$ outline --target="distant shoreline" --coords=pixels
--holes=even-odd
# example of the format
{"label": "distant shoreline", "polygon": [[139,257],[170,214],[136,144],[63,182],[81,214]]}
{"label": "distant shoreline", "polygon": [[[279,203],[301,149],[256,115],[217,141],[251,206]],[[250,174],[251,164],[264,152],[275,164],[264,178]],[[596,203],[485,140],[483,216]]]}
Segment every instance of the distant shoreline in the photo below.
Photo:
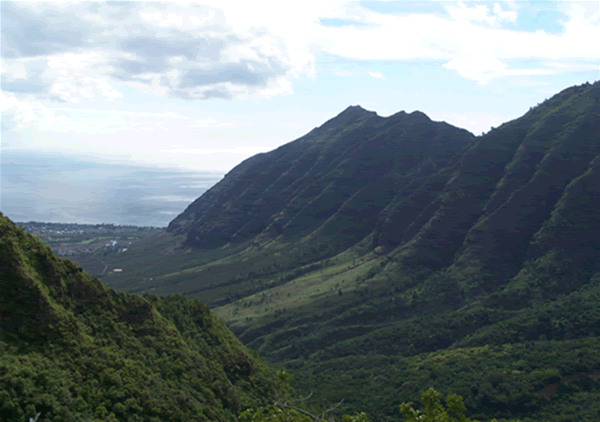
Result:
{"label": "distant shoreline", "polygon": [[32,226],[53,226],[50,228],[59,228],[59,226],[74,226],[82,229],[101,228],[124,229],[166,229],[168,226],[153,226],[131,225],[124,225],[109,223],[101,223],[97,224],[85,223],[71,223],[49,222],[30,221],[26,222],[15,222],[16,225],[25,227]]}

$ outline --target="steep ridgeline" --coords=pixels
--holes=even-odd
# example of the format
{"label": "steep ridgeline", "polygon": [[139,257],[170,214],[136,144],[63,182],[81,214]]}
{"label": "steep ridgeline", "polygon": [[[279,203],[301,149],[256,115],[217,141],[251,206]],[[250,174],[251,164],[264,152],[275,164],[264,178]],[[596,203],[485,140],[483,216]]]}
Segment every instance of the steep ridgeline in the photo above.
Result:
{"label": "steep ridgeline", "polygon": [[186,420],[221,421],[234,420],[234,415],[243,408],[271,401],[276,389],[275,375],[234,337],[224,325],[202,302],[177,296],[159,297],[148,295],[141,297],[113,291],[69,261],[58,258],[38,239],[26,233],[0,214],[0,419],[4,422],[20,422],[41,412],[41,421],[179,421]]}
{"label": "steep ridgeline", "polygon": [[518,119],[504,124],[482,137],[453,164],[436,173],[417,189],[400,194],[381,214],[378,226],[374,233],[373,246],[385,246],[390,256],[403,265],[430,271],[448,268],[448,276],[460,279],[460,289],[477,294],[501,287],[513,277],[523,278],[523,264],[536,262],[548,253],[569,255],[572,262],[563,271],[571,290],[588,281],[593,274],[600,270],[600,256],[597,252],[600,245],[600,198],[598,194],[600,143],[600,83],[566,89]]}
{"label": "steep ridgeline", "polygon": [[331,252],[339,252],[355,244],[375,229],[380,213],[405,186],[419,185],[430,175],[448,164],[467,146],[474,143],[475,137],[467,131],[439,122],[433,122],[420,111],[409,114],[401,112],[387,118],[380,117],[357,106],[351,106],[334,118],[304,136],[273,151],[255,156],[241,163],[170,223],[168,232],[186,234],[186,244],[203,248],[215,248],[256,238],[262,243],[278,237],[283,242],[311,235],[313,249],[317,244],[327,244]]}

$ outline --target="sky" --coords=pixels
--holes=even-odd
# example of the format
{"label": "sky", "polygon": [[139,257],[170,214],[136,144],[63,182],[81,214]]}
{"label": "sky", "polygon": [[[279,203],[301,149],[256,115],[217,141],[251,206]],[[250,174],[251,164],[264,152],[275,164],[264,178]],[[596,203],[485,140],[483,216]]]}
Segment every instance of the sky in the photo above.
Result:
{"label": "sky", "polygon": [[480,134],[517,117],[568,86],[600,80],[600,1],[358,1],[324,0],[280,1],[209,0],[202,2],[18,2],[1,1],[1,70],[2,152],[58,154],[81,159],[181,169],[227,171],[249,156],[270,150],[298,138],[354,104],[385,117],[403,111],[421,110],[433,120],[444,121]]}

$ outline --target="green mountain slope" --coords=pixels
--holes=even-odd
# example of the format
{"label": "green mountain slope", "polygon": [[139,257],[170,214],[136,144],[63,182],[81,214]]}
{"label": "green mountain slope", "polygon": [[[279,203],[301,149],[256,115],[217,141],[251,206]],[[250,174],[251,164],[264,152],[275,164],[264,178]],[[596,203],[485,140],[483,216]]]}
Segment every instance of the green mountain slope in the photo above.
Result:
{"label": "green mountain slope", "polygon": [[234,415],[245,408],[271,402],[276,392],[276,376],[254,354],[243,346],[224,325],[202,302],[177,296],[160,297],[149,295],[142,297],[113,291],[69,261],[57,258],[45,244],[15,226],[7,217],[0,216],[0,421],[21,421],[40,412],[44,421],[168,421],[194,420],[217,421],[234,420]]}
{"label": "green mountain slope", "polygon": [[180,293],[205,300],[244,343],[279,364],[295,369],[297,388],[317,391],[324,404],[345,399],[346,411],[363,410],[382,422],[398,419],[397,404],[416,400],[428,388],[464,395],[470,413],[480,419],[519,417],[525,420],[566,421],[600,420],[599,346],[595,337],[600,330],[598,292],[600,277],[600,171],[600,82],[567,88],[519,118],[478,137],[443,123],[431,122],[423,113],[400,113],[385,119],[354,106],[297,141],[243,162],[172,222],[167,233],[140,246],[131,256],[105,257],[106,263],[124,268],[123,273],[111,273],[102,281],[129,292]]}
{"label": "green mountain slope", "polygon": [[382,118],[357,106],[353,106],[303,137],[273,151],[250,158],[235,169],[170,223],[167,231],[186,234],[186,244],[207,248],[212,248],[257,237],[263,242],[276,237],[283,241],[312,234],[313,243],[331,243],[332,251],[340,251],[354,244],[374,229],[379,214],[396,194],[396,187],[409,183],[445,164],[466,146],[474,142],[474,135],[444,123],[434,122],[419,112],[408,114],[401,112],[387,118]]}

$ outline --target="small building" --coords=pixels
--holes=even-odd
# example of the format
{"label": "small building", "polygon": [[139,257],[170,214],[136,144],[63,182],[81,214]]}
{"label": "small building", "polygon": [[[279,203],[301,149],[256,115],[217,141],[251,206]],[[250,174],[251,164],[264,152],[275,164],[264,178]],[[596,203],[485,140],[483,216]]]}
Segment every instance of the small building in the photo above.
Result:
{"label": "small building", "polygon": [[104,246],[104,249],[105,253],[116,251],[118,242],[116,240],[112,240]]}

